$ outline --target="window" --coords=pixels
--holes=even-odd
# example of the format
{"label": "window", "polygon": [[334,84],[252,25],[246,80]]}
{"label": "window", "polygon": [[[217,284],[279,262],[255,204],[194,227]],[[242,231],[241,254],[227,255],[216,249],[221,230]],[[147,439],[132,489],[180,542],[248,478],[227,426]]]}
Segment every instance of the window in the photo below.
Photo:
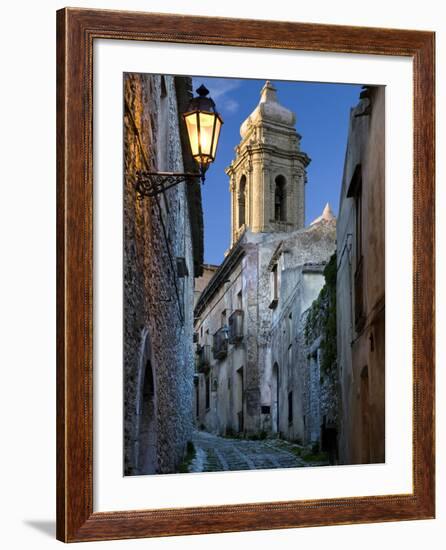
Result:
{"label": "window", "polygon": [[228,333],[229,343],[237,345],[236,344],[240,343],[243,339],[243,310],[237,309],[229,316],[228,323]]}
{"label": "window", "polygon": [[365,322],[365,313],[363,279],[363,213],[362,180],[361,166],[357,164],[346,196],[354,199],[354,207],[355,223],[354,232],[355,254],[354,293],[354,308],[355,328],[357,332],[361,331]]}
{"label": "window", "polygon": [[347,198],[354,198],[355,229],[354,227],[355,234],[354,236],[355,248],[355,262],[356,268],[360,265],[363,253],[363,229],[362,225],[363,221],[362,187],[362,173],[361,166],[359,163],[355,168],[347,193]]}
{"label": "window", "polygon": [[286,183],[284,176],[280,175],[275,178],[274,210],[274,217],[275,221],[286,221],[286,193],[285,189]]}
{"label": "window", "polygon": [[210,407],[210,376],[208,375],[206,376],[205,385],[205,407],[207,411]]}
{"label": "window", "polygon": [[361,260],[363,251],[362,250],[362,189],[360,188],[357,193],[355,197],[355,240],[356,262],[357,267]]}
{"label": "window", "polygon": [[278,267],[277,263],[272,267],[271,272],[270,278],[271,292],[271,301],[269,307],[270,309],[274,309],[277,306],[278,302]]}
{"label": "window", "polygon": [[246,218],[245,214],[246,210],[246,177],[247,176],[243,175],[240,181],[238,196],[238,228],[242,227],[246,222]]}
{"label": "window", "polygon": [[189,273],[186,261],[187,260],[183,257],[176,257],[177,273],[178,278],[184,278],[189,276]]}
{"label": "window", "polygon": [[165,98],[167,95],[167,90],[165,78],[162,74],[160,83],[161,87],[160,96],[161,98]]}
{"label": "window", "polygon": [[293,393],[291,390],[288,394],[288,423],[291,424],[293,423]]}
{"label": "window", "polygon": [[242,310],[243,308],[242,294],[242,290],[240,290],[237,294],[237,309]]}

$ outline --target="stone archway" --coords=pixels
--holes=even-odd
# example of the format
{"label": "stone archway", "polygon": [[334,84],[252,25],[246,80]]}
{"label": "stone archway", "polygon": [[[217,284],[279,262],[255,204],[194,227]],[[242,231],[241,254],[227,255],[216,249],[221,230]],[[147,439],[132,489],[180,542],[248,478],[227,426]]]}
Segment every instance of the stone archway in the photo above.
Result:
{"label": "stone archway", "polygon": [[156,473],[158,465],[157,448],[157,421],[156,414],[157,406],[156,379],[154,365],[152,358],[150,337],[147,329],[144,329],[142,335],[141,351],[139,359],[136,404],[135,441],[136,474],[140,475]]}

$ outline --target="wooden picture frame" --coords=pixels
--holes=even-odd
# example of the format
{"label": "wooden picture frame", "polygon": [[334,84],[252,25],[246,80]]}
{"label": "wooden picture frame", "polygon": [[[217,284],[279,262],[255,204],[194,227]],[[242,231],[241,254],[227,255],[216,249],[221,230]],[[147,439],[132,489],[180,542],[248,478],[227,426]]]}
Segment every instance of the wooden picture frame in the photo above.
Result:
{"label": "wooden picture frame", "polygon": [[[172,15],[66,8],[57,12],[57,539],[67,542],[223,532],[433,518],[435,506],[434,399],[434,33],[430,32]],[[404,494],[201,507],[193,508],[104,512],[93,512],[93,183],[93,42],[100,39],[149,41],[347,53],[407,56],[413,60],[414,134],[413,169],[413,312],[413,492]]]}

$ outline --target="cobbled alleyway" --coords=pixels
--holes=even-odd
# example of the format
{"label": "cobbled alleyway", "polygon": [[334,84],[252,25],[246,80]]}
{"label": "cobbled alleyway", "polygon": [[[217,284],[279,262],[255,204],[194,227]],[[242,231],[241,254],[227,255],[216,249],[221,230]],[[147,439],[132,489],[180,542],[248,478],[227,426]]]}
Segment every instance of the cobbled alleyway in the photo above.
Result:
{"label": "cobbled alleyway", "polygon": [[204,431],[194,431],[193,442],[195,449],[195,457],[189,465],[189,472],[203,472],[237,470],[283,468],[289,468],[328,465],[325,454],[312,454],[308,448],[279,439],[273,439],[255,440],[230,438],[217,436]]}

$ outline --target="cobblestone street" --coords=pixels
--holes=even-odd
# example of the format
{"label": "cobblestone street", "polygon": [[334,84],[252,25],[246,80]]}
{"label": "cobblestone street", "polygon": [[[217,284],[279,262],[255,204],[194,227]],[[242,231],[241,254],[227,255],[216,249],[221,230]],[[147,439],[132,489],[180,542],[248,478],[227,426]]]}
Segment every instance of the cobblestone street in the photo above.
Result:
{"label": "cobblestone street", "polygon": [[308,448],[279,439],[254,440],[230,438],[217,436],[204,431],[194,431],[193,442],[195,449],[195,457],[189,465],[189,472],[203,472],[237,470],[283,468],[288,468],[329,465],[324,454],[313,454]]}

